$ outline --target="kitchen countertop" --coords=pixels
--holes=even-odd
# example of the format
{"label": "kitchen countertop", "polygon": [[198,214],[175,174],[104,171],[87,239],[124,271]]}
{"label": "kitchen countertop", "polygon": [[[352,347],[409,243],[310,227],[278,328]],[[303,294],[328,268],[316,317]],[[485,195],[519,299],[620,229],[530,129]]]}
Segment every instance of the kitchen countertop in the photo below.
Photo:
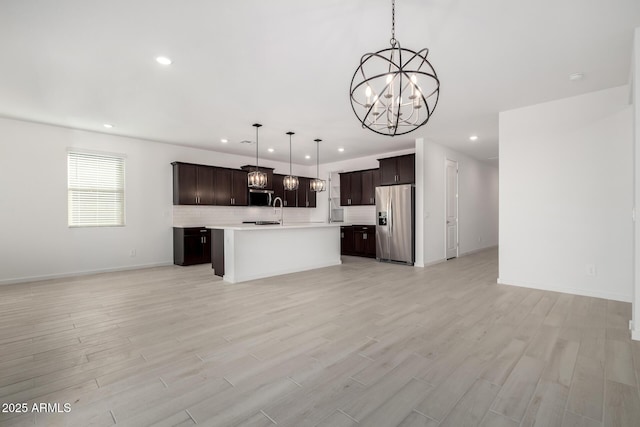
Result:
{"label": "kitchen countertop", "polygon": [[285,223],[284,225],[276,224],[271,225],[241,224],[230,224],[208,225],[204,227],[211,229],[236,230],[242,231],[261,230],[285,230],[305,228],[313,228],[336,227],[352,225],[345,223],[338,223],[311,222],[307,223]]}

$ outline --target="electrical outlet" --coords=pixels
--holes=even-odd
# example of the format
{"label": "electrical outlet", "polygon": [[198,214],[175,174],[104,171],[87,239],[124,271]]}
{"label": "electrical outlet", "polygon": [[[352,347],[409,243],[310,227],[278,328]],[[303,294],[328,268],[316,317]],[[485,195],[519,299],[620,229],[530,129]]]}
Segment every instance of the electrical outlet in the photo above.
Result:
{"label": "electrical outlet", "polygon": [[586,274],[589,276],[593,277],[597,276],[597,270],[595,265],[593,264],[586,264]]}
{"label": "electrical outlet", "polygon": [[136,249],[134,248],[135,249],[131,249],[129,254],[131,258],[132,257],[135,257],[136,255]]}

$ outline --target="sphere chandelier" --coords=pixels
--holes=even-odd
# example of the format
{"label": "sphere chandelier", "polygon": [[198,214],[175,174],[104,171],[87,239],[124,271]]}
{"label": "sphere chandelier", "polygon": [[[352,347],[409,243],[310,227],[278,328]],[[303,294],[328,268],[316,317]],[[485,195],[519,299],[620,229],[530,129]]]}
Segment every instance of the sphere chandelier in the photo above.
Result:
{"label": "sphere chandelier", "polygon": [[430,51],[426,48],[417,52],[401,47],[400,43],[395,37],[395,0],[392,0],[392,27],[390,43],[391,47],[372,53],[367,53],[361,57],[360,64],[352,78],[350,89],[351,106],[362,126],[376,133],[389,136],[402,135],[413,131],[426,124],[435,110],[439,97],[440,83],[435,70],[426,57]]}

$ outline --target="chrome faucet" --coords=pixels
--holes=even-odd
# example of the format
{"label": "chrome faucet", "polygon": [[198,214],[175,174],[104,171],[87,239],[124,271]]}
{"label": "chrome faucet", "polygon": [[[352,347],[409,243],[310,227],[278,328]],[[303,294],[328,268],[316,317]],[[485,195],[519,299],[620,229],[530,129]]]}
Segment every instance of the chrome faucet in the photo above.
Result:
{"label": "chrome faucet", "polygon": [[279,221],[280,225],[283,225],[283,203],[282,199],[278,196],[279,197],[275,197],[274,202],[273,200],[274,213],[277,212],[276,209],[277,208],[276,203],[278,201],[280,201],[280,210],[281,208],[280,215],[280,219]]}

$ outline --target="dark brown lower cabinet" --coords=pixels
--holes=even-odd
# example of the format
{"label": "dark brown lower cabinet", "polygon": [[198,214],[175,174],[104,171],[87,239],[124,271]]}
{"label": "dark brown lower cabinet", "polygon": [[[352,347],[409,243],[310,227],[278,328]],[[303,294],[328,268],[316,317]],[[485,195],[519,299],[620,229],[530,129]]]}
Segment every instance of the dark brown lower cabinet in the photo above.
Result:
{"label": "dark brown lower cabinet", "polygon": [[211,230],[201,227],[179,228],[174,226],[173,230],[174,238],[174,264],[183,266],[210,263],[211,261]]}
{"label": "dark brown lower cabinet", "polygon": [[375,258],[376,254],[376,241],[375,226],[371,225],[354,225],[352,226],[345,226],[341,227],[341,255],[347,255],[358,256]]}
{"label": "dark brown lower cabinet", "polygon": [[353,255],[354,251],[353,226],[341,226],[341,255]]}

